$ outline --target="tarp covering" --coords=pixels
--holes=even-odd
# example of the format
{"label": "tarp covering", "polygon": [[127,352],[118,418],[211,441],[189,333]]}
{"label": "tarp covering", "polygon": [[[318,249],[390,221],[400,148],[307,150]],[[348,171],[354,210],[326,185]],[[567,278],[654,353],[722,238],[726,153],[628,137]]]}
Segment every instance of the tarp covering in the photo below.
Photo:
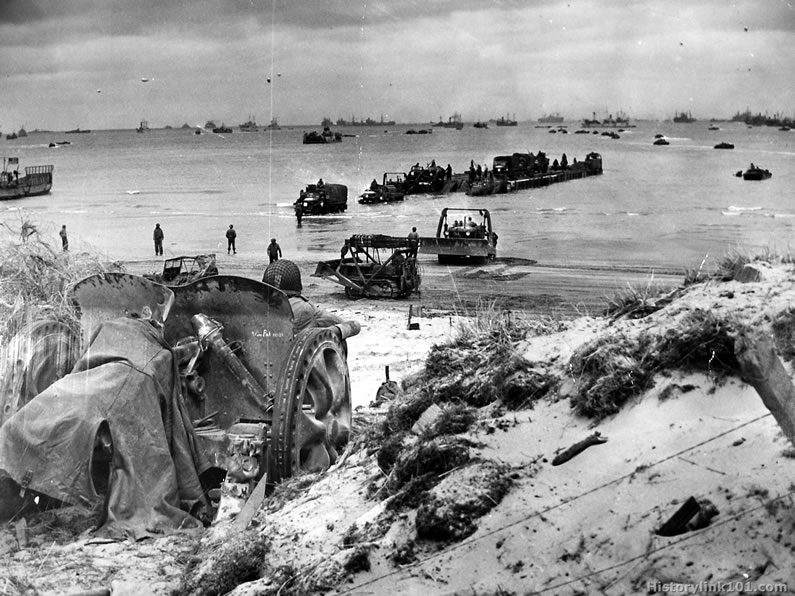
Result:
{"label": "tarp covering", "polygon": [[[137,539],[178,528],[201,527],[200,516],[205,503],[199,476],[208,466],[197,454],[192,427],[181,395],[175,359],[160,330],[147,320],[121,318],[103,323],[96,331],[85,354],[79,359],[71,373],[57,381],[22,408],[0,428],[0,473],[4,472],[18,484],[67,503],[98,507],[104,497],[103,530],[112,535]],[[92,478],[92,462],[97,436],[101,429],[109,429],[113,448],[107,495],[98,495],[97,488],[109,479]]]}

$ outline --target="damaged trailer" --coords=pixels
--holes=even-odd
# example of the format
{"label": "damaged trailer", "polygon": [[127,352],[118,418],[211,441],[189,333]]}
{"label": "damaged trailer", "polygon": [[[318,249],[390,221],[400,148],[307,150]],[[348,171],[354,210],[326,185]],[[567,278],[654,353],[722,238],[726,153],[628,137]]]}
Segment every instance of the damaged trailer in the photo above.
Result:
{"label": "damaged trailer", "polygon": [[341,258],[333,260],[319,262],[312,276],[328,279],[343,286],[347,296],[355,298],[361,297],[378,298],[404,298],[415,292],[419,292],[421,274],[416,261],[417,247],[410,245],[409,239],[382,235],[352,235],[345,243],[341,250]]}
{"label": "damaged trailer", "polygon": [[171,288],[132,274],[104,273],[79,281],[70,292],[80,313],[79,328],[49,321],[33,322],[5,345],[0,371],[0,514],[6,518],[36,503],[82,505],[98,512],[103,533],[135,539],[180,528],[201,526],[213,520],[222,499],[246,499],[258,483],[274,483],[298,473],[321,471],[336,461],[349,436],[352,416],[346,339],[358,333],[359,325],[353,321],[294,333],[292,311],[286,295],[265,283],[236,276],[213,276]]}

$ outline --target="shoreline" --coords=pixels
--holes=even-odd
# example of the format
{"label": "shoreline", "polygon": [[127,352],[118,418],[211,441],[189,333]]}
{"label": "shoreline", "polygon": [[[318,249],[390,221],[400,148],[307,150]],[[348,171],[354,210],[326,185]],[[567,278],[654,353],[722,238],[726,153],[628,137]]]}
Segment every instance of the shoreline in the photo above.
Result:
{"label": "shoreline", "polygon": [[[430,313],[465,315],[486,307],[519,312],[529,316],[552,316],[569,319],[584,315],[602,314],[609,298],[628,289],[662,291],[681,285],[686,272],[667,269],[598,266],[573,264],[564,266],[538,263],[532,260],[504,257],[487,264],[440,265],[432,258],[418,259],[422,277],[420,292],[403,299],[351,299],[346,296],[341,285],[312,275],[319,260],[293,259],[301,271],[305,297],[330,309],[361,309],[365,303],[375,308],[401,307],[408,312],[409,305],[421,306]],[[267,263],[248,257],[216,255],[219,273],[260,280]],[[135,261],[120,261],[127,272],[139,275],[162,271],[162,259],[147,259]]]}
{"label": "shoreline", "polygon": [[[301,271],[305,297],[321,307],[347,320],[355,320],[361,324],[361,332],[348,340],[349,362],[353,407],[366,407],[375,397],[379,387],[386,379],[385,369],[389,367],[390,380],[399,380],[420,370],[431,347],[450,339],[461,321],[487,310],[510,311],[528,317],[548,317],[565,320],[601,315],[607,303],[605,299],[631,287],[641,289],[652,287],[659,291],[680,285],[684,275],[660,275],[638,270],[614,270],[579,267],[556,267],[539,265],[527,260],[497,258],[493,263],[484,265],[443,266],[428,260],[421,260],[423,279],[420,293],[401,299],[350,299],[339,284],[312,276],[317,262],[295,260]],[[219,272],[260,280],[265,267],[252,259],[222,255],[217,260]],[[122,262],[129,274],[153,273],[162,268],[162,260],[151,260]],[[416,312],[411,321],[420,325],[418,329],[408,330],[409,307]]]}

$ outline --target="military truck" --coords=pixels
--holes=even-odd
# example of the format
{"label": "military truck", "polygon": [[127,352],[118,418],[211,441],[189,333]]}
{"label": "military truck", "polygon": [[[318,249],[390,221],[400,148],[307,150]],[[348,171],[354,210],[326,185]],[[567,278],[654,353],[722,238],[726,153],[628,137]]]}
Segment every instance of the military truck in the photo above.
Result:
{"label": "military truck", "polygon": [[347,197],[348,191],[347,186],[340,184],[335,184],[326,183],[322,184],[308,184],[305,189],[301,191],[299,197],[294,204],[295,209],[297,214],[300,208],[301,215],[314,215],[344,212],[347,208]]}
{"label": "military truck", "polygon": [[493,231],[490,212],[486,209],[443,208],[437,226],[436,236],[432,237],[420,237],[419,253],[437,254],[439,263],[486,261],[493,261],[496,257],[497,234]]}

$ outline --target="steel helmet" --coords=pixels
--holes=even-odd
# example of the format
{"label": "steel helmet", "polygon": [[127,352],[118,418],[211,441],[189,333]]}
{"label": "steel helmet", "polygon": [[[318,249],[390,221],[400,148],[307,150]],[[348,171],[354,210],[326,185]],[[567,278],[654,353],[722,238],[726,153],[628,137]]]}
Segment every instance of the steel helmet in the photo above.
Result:
{"label": "steel helmet", "polygon": [[302,291],[302,284],[300,270],[294,262],[287,260],[281,259],[268,265],[265,270],[263,276],[262,281],[267,284],[279,289],[289,296],[300,295]]}

